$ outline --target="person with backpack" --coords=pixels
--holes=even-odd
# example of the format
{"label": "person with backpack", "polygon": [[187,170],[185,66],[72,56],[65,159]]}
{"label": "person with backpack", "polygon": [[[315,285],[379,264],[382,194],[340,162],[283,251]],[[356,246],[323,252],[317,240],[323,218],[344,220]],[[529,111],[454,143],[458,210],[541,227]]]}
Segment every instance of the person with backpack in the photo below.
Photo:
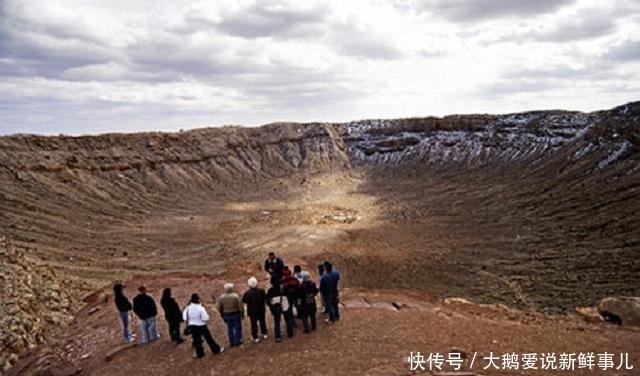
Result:
{"label": "person with backpack", "polygon": [[118,316],[122,324],[123,328],[123,335],[125,343],[131,343],[133,340],[133,336],[129,328],[129,316],[132,309],[132,305],[128,299],[123,292],[125,286],[121,283],[117,283],[113,286],[114,294],[114,299],[116,307],[118,312]]}
{"label": "person with backpack", "polygon": [[231,282],[224,285],[224,293],[218,298],[218,310],[227,326],[229,341],[231,347],[237,347],[241,346],[243,342],[242,335],[242,321],[244,317],[244,306],[240,297],[234,290],[234,286]]}
{"label": "person with backpack", "polygon": [[252,343],[259,343],[260,339],[258,335],[258,325],[259,323],[261,336],[265,341],[268,337],[268,332],[265,317],[265,312],[266,294],[264,289],[258,287],[258,282],[255,277],[251,277],[248,281],[249,289],[243,294],[242,301],[247,305],[247,313],[250,320]]}
{"label": "person with backpack", "polygon": [[[301,285],[298,279],[292,274],[290,269],[286,265],[283,270],[283,277],[281,283],[282,293],[287,296],[289,304],[289,312],[293,318],[293,307],[295,306],[298,313],[298,317],[300,317],[299,315],[301,303]],[[297,326],[294,320],[294,328]]]}
{"label": "person with backpack", "polygon": [[159,339],[160,336],[157,330],[156,318],[157,314],[157,308],[154,299],[146,293],[146,287],[142,284],[139,288],[139,293],[133,300],[133,311],[138,316],[141,334],[141,343],[144,344]]}
{"label": "person with backpack", "polygon": [[301,312],[304,329],[304,333],[309,333],[316,330],[316,317],[317,311],[316,298],[315,298],[319,291],[315,283],[311,278],[311,273],[304,271],[301,273],[303,280],[301,287],[302,291],[302,297]]}
{"label": "person with backpack", "polygon": [[195,357],[200,358],[204,357],[203,339],[206,341],[213,354],[222,354],[224,351],[224,347],[220,347],[211,334],[207,326],[207,323],[210,318],[204,307],[200,302],[200,298],[198,294],[194,293],[191,297],[189,305],[183,310],[183,320],[187,323],[187,327],[184,333],[192,336],[192,344],[195,349],[196,353]]}
{"label": "person with backpack", "polygon": [[180,327],[181,322],[183,321],[181,309],[176,301],[172,296],[171,289],[166,287],[163,291],[161,301],[161,305],[164,311],[165,317],[168,324],[170,337],[174,344],[179,345],[185,341],[181,338]]}
{"label": "person with backpack", "polygon": [[281,319],[283,315],[285,319],[287,333],[288,337],[293,337],[294,333],[293,322],[293,317],[289,309],[289,302],[287,297],[282,292],[279,280],[273,278],[271,281],[272,287],[267,292],[267,297],[266,295],[267,302],[274,319],[274,333],[276,342],[282,342],[281,331]]}

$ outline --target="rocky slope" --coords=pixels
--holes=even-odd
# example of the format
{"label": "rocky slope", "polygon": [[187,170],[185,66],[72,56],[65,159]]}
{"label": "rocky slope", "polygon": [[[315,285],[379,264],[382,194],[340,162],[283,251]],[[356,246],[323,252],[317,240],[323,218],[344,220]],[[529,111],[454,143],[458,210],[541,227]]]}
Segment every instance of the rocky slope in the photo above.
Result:
{"label": "rocky slope", "polygon": [[8,245],[5,237],[0,237],[0,283],[2,287],[0,291],[0,349],[0,370],[4,370],[17,360],[17,355],[43,343],[47,339],[63,332],[75,312],[72,303],[74,298],[72,285],[49,267],[41,264],[29,257],[28,250],[14,248]]}
{"label": "rocky slope", "polygon": [[638,125],[640,117],[640,102],[635,102],[607,111],[588,113],[560,111],[540,111],[497,116],[487,115],[450,116],[443,118],[424,118],[389,120],[372,120],[351,122],[341,126],[341,134],[349,148],[351,159],[376,164],[397,164],[410,163],[433,164],[460,164],[466,167],[498,163],[535,162],[560,152],[568,157],[571,162],[576,162],[593,154],[605,154],[593,169],[602,169],[612,163],[629,157],[638,146]]}

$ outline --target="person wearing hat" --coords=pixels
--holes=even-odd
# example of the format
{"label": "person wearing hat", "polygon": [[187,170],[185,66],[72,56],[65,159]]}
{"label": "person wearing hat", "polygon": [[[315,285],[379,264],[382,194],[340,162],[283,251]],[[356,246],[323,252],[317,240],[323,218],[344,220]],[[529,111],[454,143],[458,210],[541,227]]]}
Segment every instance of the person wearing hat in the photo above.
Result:
{"label": "person wearing hat", "polygon": [[319,291],[315,283],[311,278],[311,273],[304,271],[300,274],[303,280],[302,285],[301,317],[303,322],[304,329],[303,333],[309,333],[316,330],[316,317],[317,311],[316,298],[315,298]]}
{"label": "person wearing hat", "polygon": [[243,295],[242,300],[246,305],[251,327],[251,334],[253,343],[259,343],[260,339],[258,335],[258,323],[263,340],[268,338],[268,332],[265,317],[265,310],[266,294],[264,289],[258,287],[258,282],[255,277],[251,277],[248,281],[249,288]]}
{"label": "person wearing hat", "polygon": [[231,282],[224,285],[224,293],[219,296],[218,303],[218,310],[227,326],[229,341],[231,347],[237,347],[241,346],[243,342],[242,335],[242,320],[244,317],[244,307],[241,299],[238,293],[234,292],[234,286]]}
{"label": "person wearing hat", "polygon": [[204,358],[203,337],[214,354],[223,354],[224,348],[219,346],[212,336],[207,326],[207,322],[210,318],[204,307],[200,303],[200,298],[198,294],[194,293],[191,297],[189,305],[183,310],[183,319],[187,324],[187,328],[186,332],[192,336],[192,342],[196,352],[196,358]]}

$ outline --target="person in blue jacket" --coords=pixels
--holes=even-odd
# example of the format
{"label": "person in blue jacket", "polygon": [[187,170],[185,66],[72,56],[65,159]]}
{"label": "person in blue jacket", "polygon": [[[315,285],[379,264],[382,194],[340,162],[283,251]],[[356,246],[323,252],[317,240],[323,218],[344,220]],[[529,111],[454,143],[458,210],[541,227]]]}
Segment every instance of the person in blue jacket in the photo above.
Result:
{"label": "person in blue jacket", "polygon": [[326,307],[330,317],[326,320],[328,323],[332,323],[340,319],[339,304],[339,287],[340,275],[338,271],[333,269],[333,265],[329,261],[325,261],[324,266],[325,271],[320,280],[320,291],[324,298]]}

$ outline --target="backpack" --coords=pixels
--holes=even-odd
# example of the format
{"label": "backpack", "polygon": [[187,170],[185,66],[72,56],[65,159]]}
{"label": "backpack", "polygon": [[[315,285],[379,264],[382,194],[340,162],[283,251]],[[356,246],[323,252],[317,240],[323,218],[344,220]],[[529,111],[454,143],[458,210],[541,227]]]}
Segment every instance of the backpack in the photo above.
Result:
{"label": "backpack", "polygon": [[313,293],[305,293],[304,300],[305,305],[310,306],[308,305],[313,305],[316,303],[315,296]]}

